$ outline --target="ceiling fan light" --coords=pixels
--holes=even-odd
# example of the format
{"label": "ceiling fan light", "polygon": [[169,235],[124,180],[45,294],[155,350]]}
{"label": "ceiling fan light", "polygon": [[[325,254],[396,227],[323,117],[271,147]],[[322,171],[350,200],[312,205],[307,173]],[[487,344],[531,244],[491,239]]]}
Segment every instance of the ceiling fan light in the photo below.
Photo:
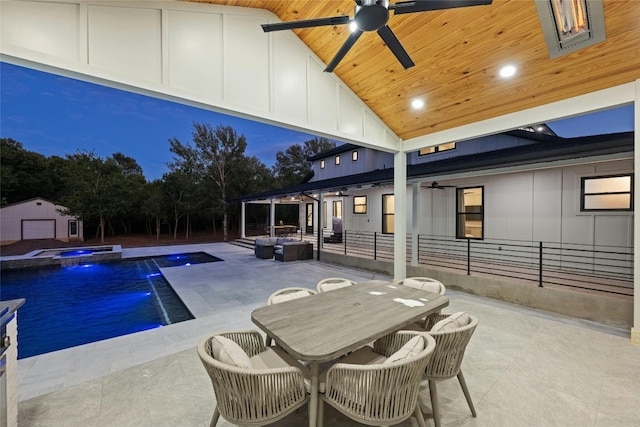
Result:
{"label": "ceiling fan light", "polygon": [[358,29],[358,26],[356,21],[354,20],[352,20],[349,25],[349,29],[352,33]]}

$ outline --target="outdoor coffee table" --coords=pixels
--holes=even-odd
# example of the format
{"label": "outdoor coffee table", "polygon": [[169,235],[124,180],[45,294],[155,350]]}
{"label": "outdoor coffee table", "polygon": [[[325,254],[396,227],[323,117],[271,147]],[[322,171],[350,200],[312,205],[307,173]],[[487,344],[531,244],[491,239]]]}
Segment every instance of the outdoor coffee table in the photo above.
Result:
{"label": "outdoor coffee table", "polygon": [[445,307],[449,305],[449,299],[445,296],[403,286],[384,281],[369,281],[327,292],[259,308],[252,312],[252,321],[286,351],[298,360],[309,362],[312,376],[309,409],[309,427],[315,427],[317,421],[319,364],[334,360],[367,344]]}

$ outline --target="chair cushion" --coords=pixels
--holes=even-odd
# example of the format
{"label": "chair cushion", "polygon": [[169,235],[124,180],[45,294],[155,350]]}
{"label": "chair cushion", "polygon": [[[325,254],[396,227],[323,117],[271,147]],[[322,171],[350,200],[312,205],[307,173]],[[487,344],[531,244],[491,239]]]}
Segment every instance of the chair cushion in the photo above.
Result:
{"label": "chair cushion", "polygon": [[326,282],[321,285],[322,290],[325,291],[329,291],[349,286],[353,285],[351,284],[353,283],[347,280],[343,280],[345,281],[335,282]]}
{"label": "chair cushion", "polygon": [[469,316],[466,312],[457,312],[438,322],[431,328],[431,332],[444,331],[454,330],[469,324],[471,320]]}
{"label": "chair cushion", "polygon": [[300,290],[298,291],[290,292],[277,295],[271,298],[271,303],[273,304],[280,303],[286,301],[308,296],[310,295],[310,292],[304,290]]}
{"label": "chair cushion", "polygon": [[241,368],[250,369],[252,365],[249,357],[243,349],[235,342],[223,336],[215,336],[211,338],[211,345],[214,358],[223,363]]}
{"label": "chair cushion", "polygon": [[415,336],[406,343],[397,351],[391,355],[382,364],[390,364],[396,362],[402,361],[406,359],[414,356],[421,352],[424,348],[424,338],[420,336]]}
{"label": "chair cushion", "polygon": [[440,293],[441,288],[438,282],[425,281],[407,278],[401,283],[405,286],[417,289],[421,289],[429,292],[436,293]]}

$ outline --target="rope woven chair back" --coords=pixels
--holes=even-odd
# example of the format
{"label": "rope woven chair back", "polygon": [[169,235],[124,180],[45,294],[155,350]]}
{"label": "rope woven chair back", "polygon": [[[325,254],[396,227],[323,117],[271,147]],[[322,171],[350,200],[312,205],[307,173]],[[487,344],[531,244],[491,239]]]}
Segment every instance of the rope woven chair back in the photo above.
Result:
{"label": "rope woven chair back", "polygon": [[[458,375],[466,348],[478,324],[478,319],[470,315],[470,323],[454,330],[431,332],[428,333],[436,340],[436,349],[425,371],[425,377],[431,379],[446,379],[454,377]],[[440,320],[449,317],[444,314],[439,314]]]}
{"label": "rope woven chair back", "polygon": [[355,421],[369,425],[392,425],[403,421],[416,413],[418,392],[424,370],[435,349],[435,341],[430,336],[411,331],[402,331],[394,334],[378,347],[382,354],[391,354],[410,339],[419,334],[425,341],[425,348],[417,354],[396,362],[385,364],[359,365],[340,363],[335,364],[326,374],[326,390],[322,399],[341,412]]}
{"label": "rope woven chair back", "polygon": [[325,292],[343,287],[355,285],[357,283],[348,279],[342,278],[327,278],[319,281],[316,286],[318,292]]}
{"label": "rope woven chair back", "polygon": [[271,294],[268,298],[267,305],[271,305],[277,303],[312,295],[317,293],[316,291],[309,289],[301,287],[288,287],[276,291]]}

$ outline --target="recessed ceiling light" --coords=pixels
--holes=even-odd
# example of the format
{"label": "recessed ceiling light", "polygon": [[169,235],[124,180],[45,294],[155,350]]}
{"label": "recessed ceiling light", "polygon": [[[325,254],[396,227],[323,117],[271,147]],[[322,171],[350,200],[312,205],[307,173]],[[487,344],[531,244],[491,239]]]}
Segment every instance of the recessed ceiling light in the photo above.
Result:
{"label": "recessed ceiling light", "polygon": [[425,104],[424,100],[420,99],[414,99],[411,101],[411,105],[413,109],[421,109],[423,108]]}
{"label": "recessed ceiling light", "polygon": [[516,72],[516,67],[512,65],[508,65],[501,68],[499,73],[501,77],[505,78],[512,77]]}

